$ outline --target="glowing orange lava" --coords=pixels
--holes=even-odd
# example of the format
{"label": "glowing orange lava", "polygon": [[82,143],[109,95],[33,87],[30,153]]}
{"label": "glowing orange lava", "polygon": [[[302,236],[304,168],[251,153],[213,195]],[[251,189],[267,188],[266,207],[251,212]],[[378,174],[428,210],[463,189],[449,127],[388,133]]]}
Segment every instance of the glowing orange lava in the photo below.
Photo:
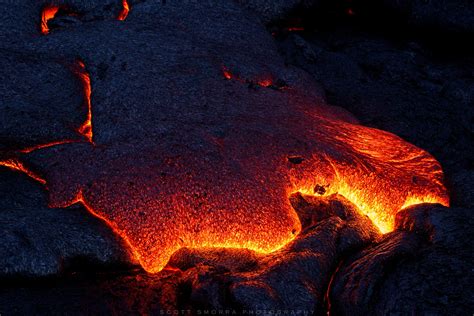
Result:
{"label": "glowing orange lava", "polygon": [[122,5],[122,10],[117,18],[118,20],[122,21],[126,19],[128,15],[129,11],[129,6],[127,0],[123,0]]}
{"label": "glowing orange lava", "polygon": [[[312,170],[305,171],[306,177],[295,178],[293,191],[311,195],[328,195],[337,193],[343,196],[357,206],[361,212],[369,217],[383,234],[392,231],[394,227],[395,215],[402,209],[412,205],[423,203],[438,203],[449,207],[449,198],[443,184],[443,173],[439,164],[432,156],[415,146],[411,146],[403,140],[388,133],[378,130],[350,124],[334,121],[328,132],[338,132],[335,136],[350,147],[342,149],[354,153],[353,161],[338,161],[333,158],[325,157],[332,170],[326,174],[322,169],[317,174]],[[394,180],[384,182],[389,178]],[[387,174],[390,169],[392,174]]]}
{"label": "glowing orange lava", "polygon": [[93,137],[92,118],[91,89],[91,85],[90,76],[86,69],[85,65],[82,61],[78,61],[78,68],[79,68],[77,72],[79,77],[82,82],[84,88],[84,92],[85,102],[87,109],[87,114],[85,122],[78,129],[79,133],[86,137],[89,142],[93,144]]}
{"label": "glowing orange lava", "polygon": [[15,159],[7,159],[9,160],[0,161],[0,166],[6,167],[12,170],[18,171],[23,173],[30,177],[31,178],[39,182],[44,185],[46,184],[46,180],[41,177],[27,168],[19,161]]}
{"label": "glowing orange lava", "polygon": [[47,6],[43,9],[42,13],[41,22],[41,33],[45,35],[49,33],[48,21],[54,18],[59,9],[59,7],[55,6]]}

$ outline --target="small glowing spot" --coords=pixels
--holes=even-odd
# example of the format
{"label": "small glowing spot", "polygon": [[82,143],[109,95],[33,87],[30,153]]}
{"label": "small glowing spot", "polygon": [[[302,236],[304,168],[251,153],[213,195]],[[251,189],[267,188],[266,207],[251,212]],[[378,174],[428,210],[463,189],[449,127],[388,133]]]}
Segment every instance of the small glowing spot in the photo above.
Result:
{"label": "small glowing spot", "polygon": [[222,67],[223,74],[225,79],[230,80],[232,79],[232,75],[230,71],[225,67]]}
{"label": "small glowing spot", "polygon": [[59,7],[55,6],[46,6],[43,10],[42,12],[41,29],[42,34],[46,35],[47,34],[50,32],[48,25],[48,21],[54,18],[57,13],[59,9]]}

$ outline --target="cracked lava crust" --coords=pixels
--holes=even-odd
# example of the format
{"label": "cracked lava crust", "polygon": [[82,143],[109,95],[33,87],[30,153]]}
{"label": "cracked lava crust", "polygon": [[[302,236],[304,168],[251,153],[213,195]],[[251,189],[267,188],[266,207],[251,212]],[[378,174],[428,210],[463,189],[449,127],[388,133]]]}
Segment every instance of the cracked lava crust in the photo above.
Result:
{"label": "cracked lava crust", "polygon": [[[214,8],[201,4],[188,4],[189,10],[183,12],[170,3],[151,17],[135,16],[132,7],[121,26],[114,21],[98,23],[90,33],[71,28],[56,32],[48,30],[41,41],[37,40],[28,48],[43,54],[80,55],[78,84],[84,85],[84,97],[88,110],[80,130],[83,142],[55,142],[51,147],[41,143],[38,149],[20,149],[2,165],[34,175],[49,191],[51,207],[63,207],[82,202],[89,212],[102,219],[127,242],[144,269],[150,272],[160,272],[174,252],[183,247],[195,248],[206,247],[246,248],[263,253],[275,251],[293,240],[301,230],[301,224],[289,201],[289,196],[295,192],[314,195],[341,194],[351,201],[384,232],[392,230],[396,213],[409,205],[426,202],[448,205],[449,201],[440,165],[431,155],[390,133],[362,126],[344,110],[327,105],[314,91],[318,90],[304,72],[283,65],[272,43],[271,36],[259,30],[257,21],[246,21],[250,26],[255,25],[255,32],[248,36],[229,26],[229,18],[236,7],[228,2],[221,4],[229,15],[216,16],[212,21],[204,18]],[[114,60],[105,77],[100,72],[103,63],[110,59],[109,52],[114,52]],[[194,28],[197,19],[209,26],[204,30]],[[143,27],[159,28],[160,32],[142,32]],[[127,20],[135,18],[135,24],[127,24]],[[151,59],[149,50],[156,52]]]}

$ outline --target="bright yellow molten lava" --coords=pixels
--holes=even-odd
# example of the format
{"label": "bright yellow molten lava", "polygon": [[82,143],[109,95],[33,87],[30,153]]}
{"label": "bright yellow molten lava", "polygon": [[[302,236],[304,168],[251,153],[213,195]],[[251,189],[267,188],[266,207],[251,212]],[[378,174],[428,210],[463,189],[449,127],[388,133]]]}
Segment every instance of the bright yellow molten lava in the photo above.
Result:
{"label": "bright yellow molten lava", "polygon": [[[449,198],[443,183],[443,173],[440,165],[433,157],[426,152],[389,133],[375,129],[334,121],[328,128],[329,133],[334,133],[334,138],[343,143],[342,151],[348,156],[350,160],[345,157],[338,159],[325,154],[323,161],[319,166],[311,165],[310,169],[303,172],[304,176],[294,177],[292,192],[298,191],[304,194],[315,195],[321,195],[340,194],[357,206],[360,211],[369,217],[382,233],[387,233],[394,229],[395,214],[402,209],[412,205],[424,203],[438,203],[449,207]],[[329,170],[323,167],[326,163],[330,166]]]}

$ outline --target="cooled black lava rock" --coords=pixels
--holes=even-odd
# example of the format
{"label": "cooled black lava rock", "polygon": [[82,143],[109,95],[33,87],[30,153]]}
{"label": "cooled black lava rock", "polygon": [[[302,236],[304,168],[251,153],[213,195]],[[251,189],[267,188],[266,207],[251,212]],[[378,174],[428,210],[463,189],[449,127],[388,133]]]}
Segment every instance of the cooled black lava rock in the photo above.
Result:
{"label": "cooled black lava rock", "polygon": [[74,130],[83,124],[87,111],[84,98],[83,87],[79,79],[74,72],[73,61],[60,63],[52,58],[44,58],[40,56],[30,55],[19,52],[0,52],[0,66],[4,73],[0,82],[0,94],[2,98],[0,105],[1,116],[0,135],[0,158],[8,150],[19,150],[62,140],[83,141],[84,137]]}
{"label": "cooled black lava rock", "polygon": [[460,315],[474,308],[474,300],[472,294],[472,284],[474,284],[474,276],[472,272],[472,263],[474,259],[474,248],[471,241],[467,236],[472,236],[474,232],[474,222],[471,209],[447,208],[436,206],[422,205],[409,208],[399,213],[397,219],[397,230],[389,234],[380,242],[347,259],[337,273],[330,294],[332,305],[331,312],[340,315],[365,315],[369,313],[376,315],[422,313],[441,315]]}
{"label": "cooled black lava rock", "polygon": [[417,26],[421,26],[425,28],[433,28],[448,32],[474,32],[474,7],[472,1],[468,0],[438,0],[434,1],[418,0],[383,0],[383,3],[395,11],[405,16],[409,22]]}
{"label": "cooled black lava rock", "polygon": [[318,0],[235,0],[239,3],[250,10],[256,13],[264,23],[275,22],[289,16],[293,12],[296,10],[299,10],[311,8],[324,1]]}
{"label": "cooled black lava rock", "polygon": [[20,43],[25,40],[40,37],[40,27],[42,20],[42,10],[46,7],[51,6],[55,6],[66,9],[67,12],[73,13],[71,20],[76,22],[69,25],[71,28],[80,24],[94,21],[111,20],[115,20],[119,14],[123,7],[123,0],[56,0],[54,1],[44,0],[38,1],[11,1],[2,5],[2,18],[0,21],[0,40],[5,43],[11,41],[16,43]]}
{"label": "cooled black lava rock", "polygon": [[82,207],[76,206],[65,209],[52,209],[48,207],[46,194],[40,185],[25,175],[8,171],[0,166],[0,227],[1,231],[0,240],[0,279],[19,277],[33,277],[57,275],[70,271],[75,271],[87,269],[97,269],[116,266],[129,266],[135,262],[126,246],[103,222],[86,213]]}

